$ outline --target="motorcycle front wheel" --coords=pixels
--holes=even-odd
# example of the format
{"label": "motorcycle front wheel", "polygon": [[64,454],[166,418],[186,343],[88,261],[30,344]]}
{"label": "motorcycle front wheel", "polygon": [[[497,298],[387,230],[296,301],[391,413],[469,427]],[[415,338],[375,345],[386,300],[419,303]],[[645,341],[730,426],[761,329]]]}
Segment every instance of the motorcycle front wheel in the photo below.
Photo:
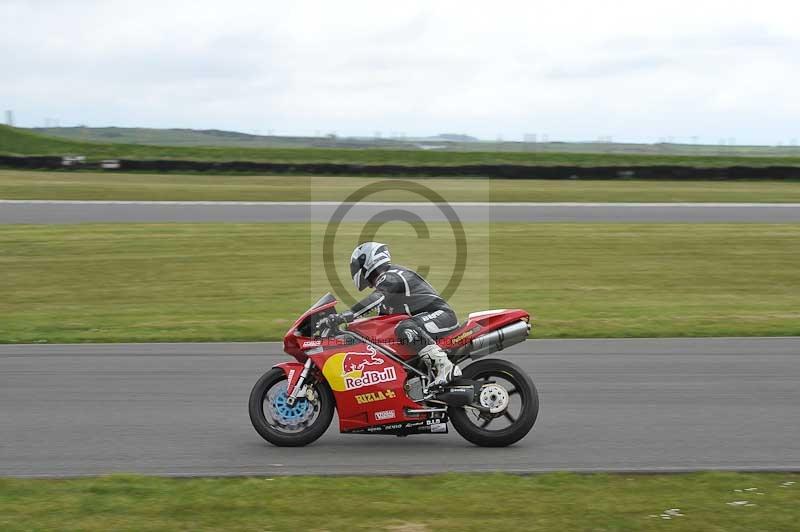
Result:
{"label": "motorcycle front wheel", "polygon": [[482,384],[482,391],[477,401],[484,411],[471,407],[453,408],[449,409],[450,420],[458,433],[467,440],[479,446],[492,447],[501,447],[511,445],[524,437],[532,428],[537,418],[539,409],[538,393],[530,376],[515,364],[501,359],[483,359],[466,366],[462,371],[462,378],[473,380]]}
{"label": "motorcycle front wheel", "polygon": [[249,415],[254,428],[265,440],[277,446],[297,447],[307,445],[318,439],[328,428],[333,417],[335,405],[333,395],[326,383],[313,383],[313,398],[299,397],[292,406],[287,403],[287,377],[281,368],[273,368],[262,376],[252,389],[249,400]]}

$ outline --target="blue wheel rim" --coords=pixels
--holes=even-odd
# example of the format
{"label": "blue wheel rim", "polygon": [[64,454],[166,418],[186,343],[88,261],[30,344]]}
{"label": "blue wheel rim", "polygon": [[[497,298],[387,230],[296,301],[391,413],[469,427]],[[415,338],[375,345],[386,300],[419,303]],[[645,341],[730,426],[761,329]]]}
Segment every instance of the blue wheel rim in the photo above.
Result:
{"label": "blue wheel rim", "polygon": [[281,419],[287,422],[293,422],[301,419],[306,415],[309,408],[309,403],[305,398],[297,399],[293,405],[288,405],[286,391],[283,390],[273,398],[272,405],[275,412],[279,415]]}

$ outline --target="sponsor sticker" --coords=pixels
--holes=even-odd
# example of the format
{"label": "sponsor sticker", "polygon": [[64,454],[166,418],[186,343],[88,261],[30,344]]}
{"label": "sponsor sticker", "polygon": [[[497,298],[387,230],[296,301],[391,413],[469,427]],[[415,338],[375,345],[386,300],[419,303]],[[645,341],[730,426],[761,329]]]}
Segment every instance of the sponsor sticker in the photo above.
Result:
{"label": "sponsor sticker", "polygon": [[454,344],[460,343],[460,342],[479,331],[481,327],[477,324],[476,326],[452,338],[451,341]]}
{"label": "sponsor sticker", "polygon": [[367,346],[367,352],[355,352],[337,353],[328,358],[323,368],[323,373],[332,389],[336,391],[346,391],[383,383],[393,382],[397,380],[396,368],[388,363],[382,356],[378,355],[376,349],[371,346]]}
{"label": "sponsor sticker", "polygon": [[409,431],[409,433],[448,433],[447,423],[442,420],[437,420],[439,423],[433,423],[429,420],[428,424],[422,421],[399,423],[392,423],[352,430],[348,432],[357,433],[378,433],[398,431]]}
{"label": "sponsor sticker", "polygon": [[365,404],[384,400],[396,397],[396,393],[390,389],[385,391],[378,391],[378,392],[355,395],[356,402],[359,404]]}
{"label": "sponsor sticker", "polygon": [[383,420],[392,419],[396,417],[396,415],[395,410],[386,410],[382,411],[379,411],[375,412],[375,419],[378,420]]}
{"label": "sponsor sticker", "polygon": [[302,343],[302,349],[305,349],[317,347],[321,346],[321,341],[319,340],[307,340]]}
{"label": "sponsor sticker", "polygon": [[360,376],[346,376],[344,380],[346,390],[350,390],[381,383],[395,381],[397,377],[395,367],[387,367],[379,371],[359,371]]}

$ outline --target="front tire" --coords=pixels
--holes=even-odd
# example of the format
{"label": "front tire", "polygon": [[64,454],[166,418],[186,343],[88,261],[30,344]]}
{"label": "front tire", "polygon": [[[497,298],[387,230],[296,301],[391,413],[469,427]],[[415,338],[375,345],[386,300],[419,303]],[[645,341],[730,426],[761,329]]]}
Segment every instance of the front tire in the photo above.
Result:
{"label": "front tire", "polygon": [[262,376],[252,389],[249,400],[249,415],[254,428],[265,440],[277,446],[295,447],[309,444],[321,437],[330,425],[334,412],[334,398],[330,389],[325,382],[316,382],[313,387],[316,396],[313,402],[307,398],[298,398],[294,405],[289,406],[286,402],[287,377],[281,368],[273,368]]}
{"label": "front tire", "polygon": [[[487,447],[503,447],[515,443],[528,434],[537,419],[539,408],[538,392],[530,376],[515,364],[501,359],[484,359],[466,366],[462,371],[463,378],[487,383],[484,387],[491,383],[505,390],[506,407],[497,413],[480,413],[475,409],[467,407],[449,409],[449,415],[455,429],[464,438],[474,444]],[[518,402],[520,406],[517,412],[512,413],[510,408]],[[486,397],[489,402],[497,397]],[[498,394],[502,399],[503,394],[501,390]]]}

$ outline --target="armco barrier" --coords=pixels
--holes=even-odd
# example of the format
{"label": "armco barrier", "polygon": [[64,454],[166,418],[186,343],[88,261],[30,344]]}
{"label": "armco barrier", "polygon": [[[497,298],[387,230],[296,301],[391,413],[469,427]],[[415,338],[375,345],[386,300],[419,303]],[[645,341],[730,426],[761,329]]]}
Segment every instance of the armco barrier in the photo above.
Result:
{"label": "armco barrier", "polygon": [[[725,180],[729,179],[800,180],[800,167],[790,166],[750,167],[744,166],[722,167],[694,167],[669,165],[581,167],[573,166],[481,165],[441,166],[369,165],[326,163],[276,163],[243,161],[127,160],[121,159],[117,171],[182,172],[292,174],[323,175],[417,177],[483,177],[517,179],[634,179],[657,180]],[[32,169],[64,169],[61,157],[32,157],[0,156],[0,167]],[[99,161],[78,166],[79,168],[100,170]]]}

